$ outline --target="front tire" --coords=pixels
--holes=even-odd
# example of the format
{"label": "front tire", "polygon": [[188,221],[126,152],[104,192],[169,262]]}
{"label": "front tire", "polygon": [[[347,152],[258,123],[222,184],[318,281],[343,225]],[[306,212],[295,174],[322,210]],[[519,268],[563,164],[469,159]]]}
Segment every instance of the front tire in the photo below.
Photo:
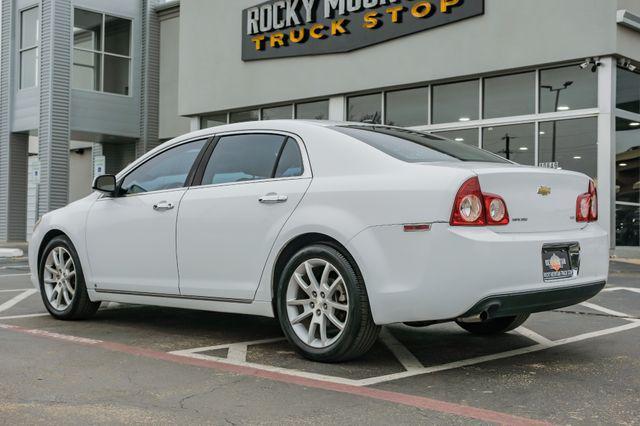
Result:
{"label": "front tire", "polygon": [[326,362],[342,362],[357,358],[366,353],[376,341],[380,328],[374,324],[363,279],[357,269],[345,255],[333,247],[323,244],[315,244],[302,249],[292,257],[281,272],[276,294],[278,317],[282,328],[287,338],[302,355],[313,361]]}
{"label": "front tire", "polygon": [[94,315],[100,306],[100,302],[91,302],[88,295],[82,268],[76,251],[70,240],[65,236],[57,236],[46,245],[39,263],[39,276],[41,295],[46,308],[51,315],[57,319],[64,320],[74,320],[87,319]]}
{"label": "front tire", "polygon": [[504,333],[511,331],[517,328],[525,322],[529,318],[530,314],[519,314],[521,315],[514,316],[495,318],[476,323],[468,322],[464,322],[457,320],[456,323],[465,330],[473,334],[484,335],[492,335]]}

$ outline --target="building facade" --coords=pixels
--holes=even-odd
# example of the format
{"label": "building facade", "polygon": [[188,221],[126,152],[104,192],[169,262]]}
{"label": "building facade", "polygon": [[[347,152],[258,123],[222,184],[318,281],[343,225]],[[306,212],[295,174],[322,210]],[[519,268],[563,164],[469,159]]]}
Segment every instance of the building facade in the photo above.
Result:
{"label": "building facade", "polygon": [[95,173],[115,172],[149,148],[188,131],[232,122],[286,118],[364,121],[425,130],[492,151],[521,164],[579,170],[598,182],[600,220],[611,228],[611,249],[621,256],[640,257],[640,4],[637,0],[363,0],[271,0],[181,0],[2,0],[2,59],[0,79],[0,240],[22,240],[35,217],[86,194]]}

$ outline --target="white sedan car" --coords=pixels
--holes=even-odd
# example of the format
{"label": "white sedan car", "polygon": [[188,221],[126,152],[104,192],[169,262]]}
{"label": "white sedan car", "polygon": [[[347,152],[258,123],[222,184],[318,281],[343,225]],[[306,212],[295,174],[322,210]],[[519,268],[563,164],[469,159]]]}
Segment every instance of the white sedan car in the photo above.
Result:
{"label": "white sedan car", "polygon": [[33,234],[29,250],[32,279],[51,315],[62,320],[89,318],[103,301],[111,301],[277,317],[287,338],[308,358],[331,363],[361,356],[374,344],[381,324],[404,323],[418,327],[453,320],[470,333],[502,333],[520,326],[531,313],[565,307],[591,298],[604,287],[608,271],[608,233],[599,225],[595,184],[582,173],[520,166],[486,151],[424,133],[380,125],[286,120],[242,123],[198,131],[162,144],[124,169],[120,174],[97,177],[92,195],[43,216]]}

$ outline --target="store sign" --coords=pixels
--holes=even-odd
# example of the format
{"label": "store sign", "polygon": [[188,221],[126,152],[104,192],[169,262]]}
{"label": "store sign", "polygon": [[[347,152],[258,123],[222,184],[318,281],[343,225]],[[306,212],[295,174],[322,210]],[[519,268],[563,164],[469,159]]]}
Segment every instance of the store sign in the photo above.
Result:
{"label": "store sign", "polygon": [[393,39],[423,31],[484,14],[484,0],[271,0],[243,11],[242,40],[242,59],[246,61],[297,56],[347,52]]}

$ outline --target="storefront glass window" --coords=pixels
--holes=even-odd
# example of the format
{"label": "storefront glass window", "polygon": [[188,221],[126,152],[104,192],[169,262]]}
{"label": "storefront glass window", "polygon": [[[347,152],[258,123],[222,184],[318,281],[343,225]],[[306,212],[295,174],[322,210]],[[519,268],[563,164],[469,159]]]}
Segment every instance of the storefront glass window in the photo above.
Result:
{"label": "storefront glass window", "polygon": [[293,105],[286,105],[282,106],[267,108],[263,108],[262,113],[262,120],[290,119],[292,118],[293,110]]}
{"label": "storefront glass window", "polygon": [[396,91],[386,93],[386,97],[385,124],[403,127],[408,127],[428,124],[428,88],[420,88]]}
{"label": "storefront glass window", "polygon": [[535,113],[535,84],[536,79],[535,72],[526,73],[488,78],[484,80],[484,118],[494,118],[510,116],[526,115]]}
{"label": "storefront glass window", "polygon": [[636,113],[640,113],[640,74],[636,72],[632,72],[626,69],[618,68],[617,75],[617,108]]}
{"label": "storefront glass window", "polygon": [[214,127],[222,125],[227,124],[227,116],[226,112],[221,114],[215,114],[201,117],[201,128],[207,128]]}
{"label": "storefront glass window", "polygon": [[297,104],[296,107],[296,119],[319,120],[327,120],[329,117],[329,101],[325,100],[321,101]]}
{"label": "storefront glass window", "polygon": [[640,125],[635,121],[618,118],[616,122],[616,184],[615,188],[616,196],[616,245],[621,246],[640,246]]}
{"label": "storefront glass window", "polygon": [[479,81],[477,80],[463,82],[439,85],[433,86],[432,97],[432,112],[433,118],[432,120],[433,124],[455,122],[465,122],[479,119]]}
{"label": "storefront glass window", "polygon": [[560,111],[565,111],[597,107],[597,73],[591,71],[591,67],[583,69],[576,65],[572,65],[564,67],[544,70],[540,71],[540,112],[544,113]]}
{"label": "storefront glass window", "polygon": [[597,118],[589,118],[540,123],[539,132],[539,163],[556,163],[559,168],[581,172],[596,179],[597,174]]}
{"label": "storefront glass window", "polygon": [[524,124],[483,128],[483,148],[487,150],[517,163],[525,165],[533,165],[535,158],[534,152],[535,142],[535,127],[533,123],[528,124]]}
{"label": "storefront glass window", "polygon": [[380,93],[376,94],[352,97],[348,98],[348,121],[381,124],[382,118],[382,97]]}
{"label": "storefront glass window", "polygon": [[20,89],[28,88],[37,86],[38,82],[38,65],[39,23],[39,7],[32,7],[21,12],[20,17],[20,26],[21,30],[20,41],[20,80],[19,85]]}
{"label": "storefront glass window", "polygon": [[472,129],[458,130],[453,131],[431,132],[433,134],[446,138],[450,139],[453,141],[463,143],[475,147],[479,147],[479,132],[477,128]]}
{"label": "storefront glass window", "polygon": [[251,121],[255,121],[259,120],[259,110],[255,109],[257,110],[253,110],[239,111],[230,113],[229,118],[229,123],[237,123]]}

